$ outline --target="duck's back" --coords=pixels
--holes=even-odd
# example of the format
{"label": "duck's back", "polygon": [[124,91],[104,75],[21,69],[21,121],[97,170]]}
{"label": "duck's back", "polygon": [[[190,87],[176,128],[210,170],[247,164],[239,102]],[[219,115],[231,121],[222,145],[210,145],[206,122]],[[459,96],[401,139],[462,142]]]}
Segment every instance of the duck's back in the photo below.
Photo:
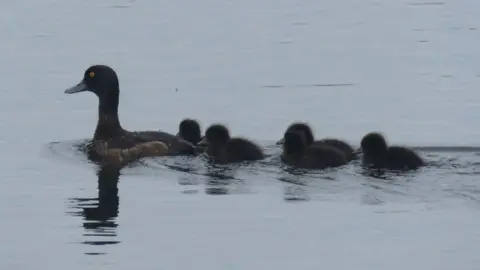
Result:
{"label": "duck's back", "polygon": [[399,146],[391,146],[388,148],[387,159],[388,167],[391,169],[416,169],[424,165],[423,159],[416,153],[412,150],[408,148]]}
{"label": "duck's back", "polygon": [[102,134],[97,134],[98,138],[93,138],[108,141],[108,148],[114,148],[125,149],[133,147],[141,143],[156,141],[159,141],[164,143],[169,147],[167,155],[171,156],[178,155],[186,155],[195,154],[195,147],[190,143],[171,134],[165,132],[159,131],[138,131],[134,132],[123,130],[112,135],[106,136],[102,136]]}
{"label": "duck's back", "polygon": [[344,154],[348,161],[354,160],[356,156],[353,148],[347,143],[341,140],[332,138],[327,138],[320,140],[314,141],[313,145],[326,145],[331,146],[337,148],[344,153]]}
{"label": "duck's back", "polygon": [[168,147],[168,151],[167,155],[184,155],[195,154],[195,147],[189,142],[169,133],[161,131],[142,131],[140,132],[128,132],[128,137],[137,143],[149,142],[154,141],[159,141],[165,143]]}
{"label": "duck's back", "polygon": [[261,148],[254,143],[246,139],[242,138],[231,138],[228,142],[225,148],[225,151],[229,162],[233,162],[250,161],[260,160],[264,158],[264,154]]}
{"label": "duck's back", "polygon": [[338,148],[326,145],[310,145],[306,150],[303,156],[298,160],[297,165],[299,167],[307,169],[324,169],[330,167],[336,167],[344,165],[348,162],[343,152],[340,150]]}

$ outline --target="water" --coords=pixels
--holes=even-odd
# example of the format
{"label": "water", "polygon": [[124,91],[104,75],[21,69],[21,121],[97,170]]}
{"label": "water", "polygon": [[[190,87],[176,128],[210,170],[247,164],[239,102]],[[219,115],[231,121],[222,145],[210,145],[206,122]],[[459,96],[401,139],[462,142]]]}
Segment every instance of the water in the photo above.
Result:
{"label": "water", "polygon": [[[478,148],[442,151],[437,146],[479,146],[480,129],[475,123],[480,103],[480,70],[478,1],[300,1],[171,1],[136,0],[108,1],[24,1],[3,1],[0,11],[0,74],[1,82],[0,145],[2,149],[0,201],[2,243],[0,268],[45,269],[114,269],[322,269],[477,269],[480,220],[478,216],[480,191],[477,179],[479,165]],[[253,138],[274,155],[270,160],[241,168],[232,175],[235,180],[211,180],[201,159],[151,159],[118,172],[99,171],[73,146],[92,136],[98,107],[96,96],[89,93],[66,95],[62,91],[80,80],[86,67],[93,64],[109,64],[119,73],[121,88],[120,115],[123,126],[131,130],[158,129],[173,132],[184,117],[196,117],[205,127],[214,122],[226,122],[233,134]],[[275,157],[280,151],[273,145],[291,121],[306,120],[314,127],[317,138],[331,136],[344,139],[357,146],[363,134],[375,130],[383,131],[392,143],[427,147],[420,153],[433,164],[415,174],[384,179],[363,176],[356,162],[340,169],[292,179],[283,174]]]}

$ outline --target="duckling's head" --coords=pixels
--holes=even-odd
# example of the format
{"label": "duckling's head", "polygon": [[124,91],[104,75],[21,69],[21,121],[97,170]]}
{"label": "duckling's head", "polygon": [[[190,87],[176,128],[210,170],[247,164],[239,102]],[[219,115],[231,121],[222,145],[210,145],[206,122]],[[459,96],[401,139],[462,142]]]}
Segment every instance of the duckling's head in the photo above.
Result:
{"label": "duckling's head", "polygon": [[106,110],[111,109],[118,109],[119,87],[119,83],[117,75],[115,71],[111,67],[104,65],[93,65],[88,68],[84,73],[83,79],[76,85],[69,88],[65,90],[65,93],[72,94],[87,91],[91,92],[96,94],[100,100],[100,107]]}
{"label": "duckling's head", "polygon": [[388,151],[388,146],[386,141],[383,135],[377,132],[372,132],[367,134],[362,138],[361,143],[361,147],[364,154],[371,155],[379,155],[384,154]]}
{"label": "duckling's head", "polygon": [[230,139],[230,136],[228,128],[223,125],[219,124],[214,124],[209,127],[206,131],[204,139],[198,144],[200,145],[217,146],[225,146]]}
{"label": "duckling's head", "polygon": [[[303,133],[306,144],[309,145],[312,143],[313,143],[314,139],[313,133],[311,127],[306,123],[300,122],[296,122],[292,124],[287,128],[286,132],[291,131],[299,131]],[[285,142],[285,138],[284,138],[280,140],[275,144],[279,145],[283,144]]]}
{"label": "duckling's head", "polygon": [[179,126],[179,131],[177,135],[178,136],[179,136],[185,140],[190,142],[195,145],[201,141],[201,129],[199,124],[196,120],[190,119],[186,119],[182,120]]}
{"label": "duckling's head", "polygon": [[287,130],[284,135],[283,141],[284,140],[283,146],[284,152],[284,153],[288,155],[295,154],[299,154],[303,153],[303,152],[307,146],[307,143],[305,137],[305,133],[299,130]]}

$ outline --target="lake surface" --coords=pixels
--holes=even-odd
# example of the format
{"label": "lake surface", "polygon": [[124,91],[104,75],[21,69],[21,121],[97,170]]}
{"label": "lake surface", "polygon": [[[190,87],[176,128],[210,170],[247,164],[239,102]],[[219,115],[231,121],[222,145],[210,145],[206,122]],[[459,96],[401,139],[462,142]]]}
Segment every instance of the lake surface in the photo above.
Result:
{"label": "lake surface", "polygon": [[[480,16],[480,2],[474,0],[438,1],[360,1],[212,0],[200,1],[108,0],[104,1],[6,0],[0,10],[0,73],[1,83],[0,144],[2,148],[0,203],[1,269],[303,269],[479,269],[480,148],[455,149],[451,146],[480,146],[480,129],[477,120],[480,109]],[[202,158],[152,158],[118,172],[98,169],[75,146],[92,137],[97,118],[98,99],[91,93],[65,95],[63,91],[80,80],[86,67],[95,64],[106,64],[117,70],[121,84],[120,115],[122,125],[129,130],[162,130],[174,133],[181,119],[192,116],[201,122],[203,130],[212,123],[226,123],[233,135],[248,137],[263,145],[271,156],[268,160],[245,166],[223,178],[208,176]],[[419,153],[432,164],[416,173],[380,179],[363,175],[357,161],[339,169],[292,177],[283,174],[278,162],[279,148],[274,145],[289,124],[298,120],[310,122],[317,137],[341,137],[357,147],[363,135],[374,130],[384,132],[391,143],[423,147]]]}

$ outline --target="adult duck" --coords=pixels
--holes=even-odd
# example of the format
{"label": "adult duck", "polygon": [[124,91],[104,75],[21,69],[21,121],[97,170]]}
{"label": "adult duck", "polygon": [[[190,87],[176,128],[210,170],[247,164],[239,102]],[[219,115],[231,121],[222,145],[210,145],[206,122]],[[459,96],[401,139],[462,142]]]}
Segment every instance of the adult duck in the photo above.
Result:
{"label": "adult duck", "polygon": [[[98,111],[99,115],[97,125],[94,134],[93,140],[100,140],[108,142],[109,147],[124,149],[133,147],[140,143],[155,141],[159,141],[165,143],[168,147],[167,155],[190,155],[195,153],[194,145],[172,134],[160,131],[136,131],[134,132],[126,130],[121,126],[118,115],[119,97],[120,93],[119,86],[119,81],[116,73],[111,67],[104,65],[92,65],[84,73],[83,79],[76,85],[65,90],[65,93],[71,94],[88,91],[96,94],[99,100],[99,107]],[[96,151],[88,151],[90,153]]]}

